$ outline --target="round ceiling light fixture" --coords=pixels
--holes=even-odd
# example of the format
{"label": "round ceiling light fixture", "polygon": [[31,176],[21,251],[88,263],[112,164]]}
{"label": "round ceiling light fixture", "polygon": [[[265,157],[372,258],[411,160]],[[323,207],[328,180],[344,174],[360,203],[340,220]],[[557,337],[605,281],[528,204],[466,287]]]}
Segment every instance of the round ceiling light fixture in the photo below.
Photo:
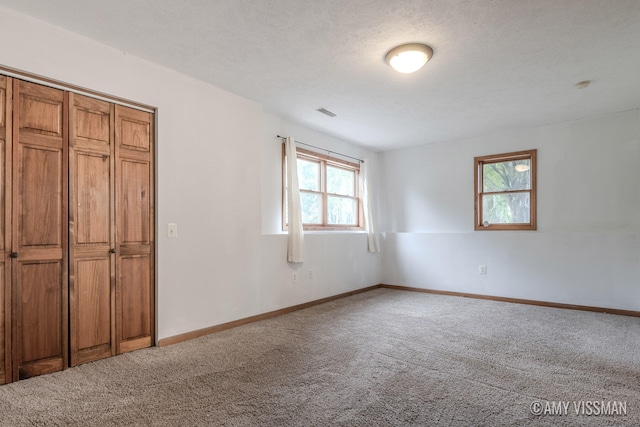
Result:
{"label": "round ceiling light fixture", "polygon": [[388,64],[398,72],[407,74],[412,73],[422,68],[427,61],[433,56],[433,49],[428,45],[417,43],[410,43],[395,47],[386,54],[385,59]]}

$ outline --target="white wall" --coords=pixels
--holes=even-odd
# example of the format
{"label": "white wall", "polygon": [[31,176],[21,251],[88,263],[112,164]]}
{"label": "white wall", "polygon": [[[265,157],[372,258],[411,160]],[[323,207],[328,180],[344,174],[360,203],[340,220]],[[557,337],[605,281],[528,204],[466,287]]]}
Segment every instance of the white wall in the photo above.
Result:
{"label": "white wall", "polygon": [[[387,152],[381,155],[382,172],[385,184],[383,199],[386,209],[381,228],[384,232],[383,283],[424,288],[633,310],[640,310],[640,113],[634,110],[597,118],[528,128],[506,130],[482,137]],[[520,232],[496,231],[474,231],[473,157],[534,148],[538,149],[538,231]],[[487,265],[487,276],[478,275],[479,264]]]}
{"label": "white wall", "polygon": [[[275,278],[273,287],[259,289],[261,299],[271,310],[283,305],[288,306],[305,301],[310,301],[360,288],[379,284],[381,277],[381,255],[368,253],[366,235],[362,232],[305,232],[305,261],[303,265],[289,264],[285,262],[287,236],[282,230],[282,141],[275,136],[292,136],[296,140],[360,159],[369,159],[372,170],[377,171],[378,154],[288,121],[273,115],[264,113],[263,117],[262,140],[262,240],[263,246],[261,271],[265,276]],[[292,274],[296,270],[299,283],[292,283]],[[309,280],[309,271],[313,272],[313,278]],[[379,175],[375,174],[372,179],[377,181]]]}
{"label": "white wall", "polygon": [[[280,208],[280,164],[279,147],[274,137],[276,133],[290,133],[302,141],[320,145],[330,141],[332,149],[346,153],[367,154],[351,145],[293,125],[263,112],[261,105],[173,71],[0,6],[0,37],[4,42],[0,61],[3,65],[158,107],[157,184],[157,260],[158,338],[163,338],[284,307],[380,283],[380,264],[378,256],[367,253],[364,234],[317,234],[307,238],[307,258],[297,284],[291,283],[291,269],[286,262],[286,238],[273,227]],[[179,236],[175,240],[166,238],[166,224],[170,222],[179,223]],[[308,280],[308,269],[314,269],[314,279]]]}
{"label": "white wall", "polygon": [[[0,38],[4,39],[1,64],[158,107],[157,186],[158,339],[371,285],[385,283],[569,303],[640,310],[640,191],[639,116],[636,110],[596,119],[506,131],[480,138],[395,151],[378,155],[263,112],[258,104],[191,78],[0,6]],[[307,261],[300,267],[285,263],[286,237],[280,230],[281,156],[276,134],[291,135],[299,140],[358,157],[369,157],[380,166],[376,180],[382,190],[381,230],[386,231],[382,257],[367,253],[364,233],[311,233],[306,235]],[[539,232],[473,232],[473,156],[531,148],[539,148]],[[167,222],[179,223],[179,238],[167,240],[165,229]],[[478,276],[477,264],[487,264],[488,275]],[[291,273],[297,267],[299,280],[292,284]]]}

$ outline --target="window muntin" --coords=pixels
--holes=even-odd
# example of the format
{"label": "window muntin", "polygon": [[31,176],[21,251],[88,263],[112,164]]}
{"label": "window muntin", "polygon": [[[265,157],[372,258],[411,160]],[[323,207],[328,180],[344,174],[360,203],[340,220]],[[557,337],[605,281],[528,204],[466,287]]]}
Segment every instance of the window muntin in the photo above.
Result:
{"label": "window muntin", "polygon": [[536,155],[536,150],[479,157],[475,157],[475,230],[536,230],[536,169],[535,165]]}
{"label": "window muntin", "polygon": [[[305,230],[325,230],[329,229],[344,230],[361,230],[363,224],[360,196],[359,164],[350,162],[302,149],[297,149],[297,165],[303,226]],[[286,159],[285,157],[283,172],[283,229],[287,228],[288,207],[286,197]]]}

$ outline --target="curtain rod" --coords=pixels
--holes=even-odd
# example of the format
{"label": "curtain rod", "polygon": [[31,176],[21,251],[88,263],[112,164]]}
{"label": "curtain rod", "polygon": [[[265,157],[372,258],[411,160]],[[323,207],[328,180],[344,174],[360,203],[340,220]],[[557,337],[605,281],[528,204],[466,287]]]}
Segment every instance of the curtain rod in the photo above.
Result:
{"label": "curtain rod", "polygon": [[[304,145],[310,147],[329,153],[330,153],[355,160],[356,160],[361,163],[364,163],[364,160],[354,157],[346,155],[319,147],[309,144],[295,140],[293,141],[297,144]],[[283,141],[287,137],[283,137],[277,134],[277,138],[283,139]]]}

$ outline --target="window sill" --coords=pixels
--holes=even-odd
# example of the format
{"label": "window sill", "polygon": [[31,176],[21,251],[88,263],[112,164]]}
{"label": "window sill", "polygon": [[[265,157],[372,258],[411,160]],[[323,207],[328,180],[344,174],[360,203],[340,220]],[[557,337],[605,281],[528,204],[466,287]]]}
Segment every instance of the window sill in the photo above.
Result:
{"label": "window sill", "polygon": [[312,230],[304,230],[304,234],[362,234],[367,233],[362,229],[316,229]]}
{"label": "window sill", "polygon": [[[303,232],[305,234],[364,234],[367,232],[362,228],[314,228],[312,229],[304,229]],[[286,230],[282,230],[281,234],[286,234],[289,232],[285,229]]]}
{"label": "window sill", "polygon": [[499,225],[495,224],[487,226],[480,225],[476,224],[475,227],[475,231],[537,231],[537,227],[536,224],[515,224],[511,225],[507,224],[503,224]]}
{"label": "window sill", "polygon": [[350,226],[316,226],[311,225],[307,226],[303,226],[303,230],[305,231],[364,231],[364,227]]}

